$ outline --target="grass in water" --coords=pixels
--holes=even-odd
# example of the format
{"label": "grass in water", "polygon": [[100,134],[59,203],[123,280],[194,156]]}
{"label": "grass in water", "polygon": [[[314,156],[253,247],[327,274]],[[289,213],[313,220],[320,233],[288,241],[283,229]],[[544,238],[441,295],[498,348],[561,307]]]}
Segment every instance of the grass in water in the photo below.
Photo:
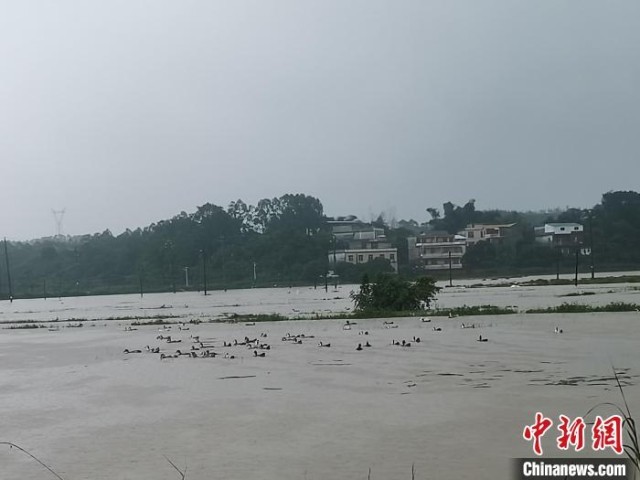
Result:
{"label": "grass in water", "polygon": [[618,302],[612,302],[606,305],[594,306],[585,304],[571,303],[566,303],[553,307],[529,309],[524,313],[592,313],[615,312],[625,312],[640,311],[640,305],[634,303]]}
{"label": "grass in water", "polygon": [[562,297],[570,297],[587,296],[594,295],[597,293],[590,291],[587,291],[583,292],[575,292],[563,295],[559,295]]}
{"label": "grass in water", "polygon": [[622,384],[621,384],[618,372],[612,367],[615,380],[623,402],[624,408],[617,404],[612,402],[603,402],[591,408],[585,416],[585,418],[599,408],[605,406],[613,407],[619,413],[622,418],[622,423],[623,429],[626,434],[627,440],[623,445],[624,451],[627,456],[635,468],[634,477],[632,478],[637,478],[637,474],[640,473],[640,442],[638,438],[638,433],[636,423],[631,413]]}
{"label": "grass in water", "polygon": [[33,323],[28,323],[26,324],[16,325],[12,325],[6,328],[14,330],[15,329],[31,329],[44,328],[44,325],[40,325]]}
{"label": "grass in water", "polygon": [[17,449],[34,460],[47,470],[53,475],[60,480],[65,480],[51,468],[31,453],[25,449],[11,442],[0,441],[0,445],[6,445],[11,448],[15,448]]}

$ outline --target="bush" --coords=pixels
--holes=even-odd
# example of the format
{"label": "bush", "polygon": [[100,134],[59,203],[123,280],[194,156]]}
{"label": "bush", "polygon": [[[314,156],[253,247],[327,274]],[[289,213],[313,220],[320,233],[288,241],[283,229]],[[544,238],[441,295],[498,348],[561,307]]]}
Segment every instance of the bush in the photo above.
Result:
{"label": "bush", "polygon": [[359,293],[351,292],[351,297],[355,304],[355,310],[360,312],[367,311],[412,311],[428,309],[440,288],[436,286],[433,279],[426,277],[422,277],[413,282],[407,281],[395,275],[379,274],[374,283],[370,283],[368,275],[364,275]]}

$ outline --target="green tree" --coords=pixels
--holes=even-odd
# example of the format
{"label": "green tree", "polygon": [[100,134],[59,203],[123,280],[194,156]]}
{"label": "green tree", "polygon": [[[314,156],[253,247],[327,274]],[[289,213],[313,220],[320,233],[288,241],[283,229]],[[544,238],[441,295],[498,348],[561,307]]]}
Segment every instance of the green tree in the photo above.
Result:
{"label": "green tree", "polygon": [[401,278],[396,275],[381,274],[376,277],[375,283],[370,283],[367,274],[363,278],[359,292],[352,292],[350,296],[354,303],[356,311],[364,312],[397,311],[415,311],[428,309],[440,288],[435,285],[435,280],[427,277],[422,277],[413,282]]}

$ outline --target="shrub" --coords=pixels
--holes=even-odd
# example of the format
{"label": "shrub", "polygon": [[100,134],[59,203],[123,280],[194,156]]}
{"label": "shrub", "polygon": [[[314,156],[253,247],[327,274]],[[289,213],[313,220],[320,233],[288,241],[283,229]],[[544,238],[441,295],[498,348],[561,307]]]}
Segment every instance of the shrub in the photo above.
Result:
{"label": "shrub", "polygon": [[358,293],[351,292],[350,297],[354,302],[356,311],[412,311],[428,309],[440,288],[436,286],[433,279],[426,277],[422,277],[413,282],[405,280],[395,275],[381,274],[376,277],[375,283],[370,283],[367,275],[364,276]]}

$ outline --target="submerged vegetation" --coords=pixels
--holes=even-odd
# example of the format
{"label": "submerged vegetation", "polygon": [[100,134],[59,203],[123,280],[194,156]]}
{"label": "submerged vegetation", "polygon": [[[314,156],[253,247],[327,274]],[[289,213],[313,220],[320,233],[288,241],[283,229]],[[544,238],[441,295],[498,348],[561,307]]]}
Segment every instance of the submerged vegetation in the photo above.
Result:
{"label": "submerged vegetation", "polygon": [[633,475],[628,474],[628,478],[636,478],[640,473],[640,440],[638,436],[637,424],[632,414],[620,379],[620,375],[612,365],[613,374],[616,384],[621,396],[624,408],[615,403],[607,402],[599,404],[593,407],[586,413],[585,417],[588,417],[597,410],[603,407],[613,407],[621,417],[622,421],[622,426],[626,435],[627,439],[623,446],[624,451],[634,468]]}
{"label": "submerged vegetation", "polygon": [[595,295],[596,293],[591,291],[588,291],[584,292],[577,292],[571,293],[564,295],[560,295],[566,297],[571,297],[588,296]]}
{"label": "submerged vegetation", "polygon": [[604,305],[593,305],[573,303],[566,303],[553,307],[528,309],[525,313],[592,313],[615,312],[625,312],[640,311],[640,305],[634,303],[618,302],[614,302]]}
{"label": "submerged vegetation", "polygon": [[234,314],[228,314],[225,318],[226,321],[239,322],[267,322],[286,321],[291,319],[283,315],[277,313],[263,314]]}
{"label": "submerged vegetation", "polygon": [[464,305],[463,306],[446,309],[439,309],[430,313],[436,316],[460,316],[483,315],[501,315],[518,313],[517,308],[511,307],[501,307],[493,305],[470,306]]}
{"label": "submerged vegetation", "polygon": [[432,301],[440,288],[436,286],[435,280],[427,277],[421,277],[414,281],[405,280],[395,275],[387,274],[379,274],[371,284],[368,275],[364,276],[358,292],[352,292],[350,296],[354,302],[356,311],[360,313],[399,311],[417,311],[428,310]]}

